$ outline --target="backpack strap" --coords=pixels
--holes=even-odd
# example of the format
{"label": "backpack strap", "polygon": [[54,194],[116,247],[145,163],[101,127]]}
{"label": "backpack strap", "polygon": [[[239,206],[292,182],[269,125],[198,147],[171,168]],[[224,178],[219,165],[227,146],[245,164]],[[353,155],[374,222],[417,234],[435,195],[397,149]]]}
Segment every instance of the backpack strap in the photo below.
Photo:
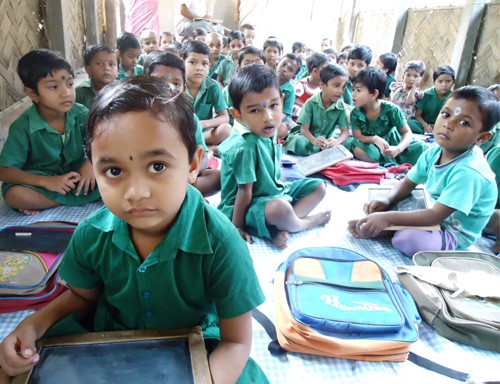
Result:
{"label": "backpack strap", "polygon": [[275,326],[269,317],[256,308],[252,310],[252,315],[257,322],[262,326],[272,341],[268,345],[268,350],[273,356],[277,356],[286,354],[288,352],[283,348],[281,347],[277,339],[277,335]]}

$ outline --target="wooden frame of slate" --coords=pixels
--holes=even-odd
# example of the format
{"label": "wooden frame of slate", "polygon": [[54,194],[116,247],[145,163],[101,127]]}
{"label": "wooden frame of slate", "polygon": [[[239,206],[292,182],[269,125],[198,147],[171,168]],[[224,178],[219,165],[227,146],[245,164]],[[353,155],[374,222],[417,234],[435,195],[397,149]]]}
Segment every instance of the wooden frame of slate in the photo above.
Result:
{"label": "wooden frame of slate", "polygon": [[335,147],[324,150],[312,155],[302,158],[297,161],[297,165],[300,171],[306,176],[313,174],[338,163],[342,161],[352,159],[354,155],[349,151],[342,145],[340,145]]}
{"label": "wooden frame of slate", "polygon": [[145,383],[149,382],[207,384],[212,383],[201,327],[187,328],[124,331],[93,333],[50,338],[37,342],[37,351],[40,355],[40,361],[31,371],[15,377],[12,384],[41,383],[62,384],[102,382],[116,382],[122,384],[141,382]]}

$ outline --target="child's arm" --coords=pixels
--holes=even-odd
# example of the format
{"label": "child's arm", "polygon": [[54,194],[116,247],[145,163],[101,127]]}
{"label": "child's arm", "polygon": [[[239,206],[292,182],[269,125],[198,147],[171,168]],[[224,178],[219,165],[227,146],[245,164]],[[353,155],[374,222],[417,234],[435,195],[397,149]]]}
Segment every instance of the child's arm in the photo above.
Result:
{"label": "child's arm", "polygon": [[81,178],[80,174],[76,172],[69,172],[65,174],[56,176],[47,176],[39,175],[12,167],[8,167],[0,166],[0,181],[7,183],[18,184],[24,184],[46,188],[48,190],[57,192],[63,195],[75,188],[76,184]]}
{"label": "child's arm", "polygon": [[227,109],[223,109],[217,113],[217,117],[216,117],[212,119],[204,120],[200,120],[200,124],[202,128],[202,129],[209,128],[214,128],[226,123],[229,123],[229,115]]}
{"label": "child's arm", "polygon": [[301,124],[301,134],[307,138],[312,145],[322,148],[322,149],[328,146],[328,141],[322,136],[315,137],[310,131],[310,125],[306,124]]}
{"label": "child's arm", "polygon": [[252,237],[245,231],[246,221],[245,217],[251,202],[253,194],[253,183],[249,183],[245,184],[238,184],[238,187],[234,206],[232,222],[238,230],[241,237],[251,243],[253,242]]}
{"label": "child's arm", "polygon": [[335,147],[341,144],[347,139],[349,135],[349,131],[348,127],[344,127],[346,128],[341,128],[341,133],[337,138],[331,137],[327,139],[328,145],[327,144],[328,148],[330,148]]}
{"label": "child's arm", "polygon": [[422,115],[423,111],[417,107],[415,115],[415,119],[421,123],[423,127],[424,131],[424,132],[431,133],[433,132],[433,125],[426,122],[425,121],[422,117]]}
{"label": "child's arm", "polygon": [[401,182],[394,185],[392,189],[384,196],[373,200],[364,205],[364,211],[367,215],[375,212],[384,211],[388,208],[387,207],[400,201],[410,195],[417,185],[406,176]]}
{"label": "child's arm", "polygon": [[380,137],[375,135],[376,136],[367,136],[363,135],[361,129],[354,129],[352,130],[353,134],[353,137],[358,140],[362,143],[367,144],[375,144],[379,149],[382,153],[389,148],[389,144],[387,141]]}
{"label": "child's arm", "polygon": [[80,168],[78,172],[80,174],[80,178],[76,192],[77,197],[83,189],[85,196],[90,190],[94,190],[96,186],[96,180],[93,172],[92,165],[88,158]]}
{"label": "child's arm", "polygon": [[11,334],[6,337],[0,345],[0,364],[3,370],[8,374],[12,376],[28,371],[34,365],[38,362],[40,356],[36,353],[35,346],[35,342],[43,336],[49,328],[72,313],[78,311],[86,311],[92,308],[98,300],[101,292],[97,289],[83,289],[74,287],[70,287],[70,289],[59,296],[39,311],[24,319]]}
{"label": "child's arm", "polygon": [[405,106],[409,106],[415,104],[417,101],[415,96],[416,92],[416,91],[419,87],[421,80],[421,78],[420,78],[416,80],[415,80],[405,102]]}
{"label": "child's arm", "polygon": [[219,324],[221,341],[209,357],[209,363],[213,381],[215,383],[235,383],[241,375],[250,355],[252,340],[252,316],[250,311],[244,314],[230,319],[219,319]]}
{"label": "child's arm", "polygon": [[393,158],[397,156],[405,150],[409,146],[413,139],[413,133],[406,122],[402,128],[398,129],[402,136],[400,142],[395,146],[391,146],[382,153],[389,158]]}
{"label": "child's arm", "polygon": [[224,88],[223,81],[223,77],[221,75],[217,75],[217,81],[222,91]]}

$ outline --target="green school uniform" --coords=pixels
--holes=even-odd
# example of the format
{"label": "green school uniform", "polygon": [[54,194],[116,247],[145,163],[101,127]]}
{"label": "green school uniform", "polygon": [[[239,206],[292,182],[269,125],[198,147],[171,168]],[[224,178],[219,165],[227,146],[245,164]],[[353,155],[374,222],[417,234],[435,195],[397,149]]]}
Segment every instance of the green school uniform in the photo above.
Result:
{"label": "green school uniform", "polygon": [[[47,123],[39,114],[34,104],[28,109],[9,127],[9,133],[0,155],[0,166],[11,167],[39,175],[50,176],[62,175],[72,171],[78,172],[86,159],[83,148],[84,142],[86,121],[88,110],[85,106],[75,103],[71,110],[66,114],[65,131],[64,137],[57,131],[51,127]],[[76,187],[65,195],[39,187],[22,184],[25,186],[35,190],[50,199],[64,205],[83,205],[100,198],[97,188],[85,196],[82,192],[79,197],[75,195]],[[14,184],[2,183],[2,195],[4,196],[7,189]]]}
{"label": "green school uniform", "polygon": [[[388,142],[390,146],[397,146],[401,140],[401,135],[399,131],[406,123],[403,113],[399,107],[385,101],[381,101],[381,108],[380,115],[376,120],[371,120],[367,118],[362,108],[354,108],[351,113],[350,117],[352,130],[361,130],[361,133],[366,136],[379,136]],[[426,150],[427,145],[420,141],[413,139],[409,146],[395,158],[389,158],[383,155],[375,144],[363,144],[358,139],[350,138],[344,142],[344,146],[352,152],[356,146],[369,155],[375,162],[399,164],[408,163],[415,165],[420,155]]]}
{"label": "green school uniform", "polygon": [[353,83],[352,85],[351,79],[349,79],[346,85],[345,90],[343,94],[343,102],[349,105],[353,105],[352,96],[352,89]]}
{"label": "green school uniform", "polygon": [[291,81],[289,80],[279,87],[284,96],[283,107],[282,112],[288,116],[289,117],[291,116],[293,107],[295,100],[295,89]]}
{"label": "green school uniform", "polygon": [[338,102],[331,105],[325,110],[323,103],[321,92],[313,96],[306,101],[297,120],[298,125],[294,126],[290,131],[285,147],[286,151],[302,156],[307,156],[318,152],[322,149],[311,144],[309,140],[301,134],[301,124],[309,125],[309,131],[316,137],[321,136],[331,138],[337,125],[341,128],[348,128],[348,123],[346,109],[342,100],[338,100]]}
{"label": "green school uniform", "polygon": [[304,63],[303,63],[297,74],[294,79],[294,82],[296,82],[300,80],[302,78],[303,74],[307,72],[307,65]]}
{"label": "green school uniform", "polygon": [[81,84],[76,87],[76,102],[85,106],[89,109],[96,95],[95,87],[93,81],[89,78]]}
{"label": "green school uniform", "polygon": [[500,143],[490,149],[485,156],[486,160],[488,163],[491,169],[495,175],[495,179],[497,186],[498,191],[498,195],[496,204],[495,209],[500,209]]}
{"label": "green school uniform", "polygon": [[209,77],[215,80],[217,80],[217,75],[216,71],[218,68],[221,62],[226,59],[226,56],[221,54],[220,54],[217,60],[214,64],[215,65],[211,66],[209,71],[208,76]]}
{"label": "green school uniform", "polygon": [[[437,92],[435,87],[432,87],[424,92],[423,98],[416,103],[416,108],[422,110],[422,117],[425,122],[429,124],[434,124],[438,116],[448,97],[452,93],[451,89],[441,100],[438,97]],[[416,118],[411,118],[413,119],[408,120],[408,124],[412,132],[421,134],[425,132],[422,125]]]}
{"label": "green school uniform", "polygon": [[201,145],[203,148],[204,152],[208,152],[208,148],[206,145],[205,140],[203,134],[203,130],[202,130],[200,122],[195,113],[194,115],[195,127],[196,131],[195,136],[197,145]]}
{"label": "green school uniform", "polygon": [[[119,80],[126,77],[129,77],[128,73],[123,68],[120,63],[118,74],[116,80]],[[142,75],[143,75],[143,69],[142,65],[139,65],[139,64],[134,67],[133,76]]]}
{"label": "green school uniform", "polygon": [[[227,85],[223,90],[222,92],[224,97],[224,99],[229,109],[233,107],[233,102],[228,90],[228,89]],[[230,112],[229,113],[229,123],[232,127],[234,124],[234,118]]]}
{"label": "green school uniform", "polygon": [[215,71],[216,75],[217,75],[221,76],[223,81],[222,82],[224,86],[228,85],[231,77],[236,70],[236,66],[234,63],[232,53],[230,53],[225,59],[221,61],[218,67]]}
{"label": "green school uniform", "polygon": [[493,148],[499,145],[500,145],[500,122],[496,124],[492,130],[493,135],[490,140],[485,143],[483,143],[480,147],[483,152],[486,156],[489,151]]}
{"label": "green school uniform", "polygon": [[[183,327],[201,325],[206,340],[219,339],[218,318],[234,318],[250,311],[264,302],[265,298],[260,287],[247,246],[231,223],[218,211],[204,202],[201,194],[188,184],[186,196],[176,220],[165,237],[144,261],[139,258],[130,237],[128,224],[114,215],[105,207],[93,213],[78,226],[69,245],[59,271],[70,285],[84,289],[102,288],[102,293],[97,304],[93,323],[95,332],[108,331]],[[256,363],[251,359],[238,383],[259,382],[269,382]]]}
{"label": "green school uniform", "polygon": [[143,66],[144,66],[144,63],[147,56],[147,53],[142,53],[139,57],[138,61],[138,65]]}
{"label": "green school uniform", "polygon": [[276,143],[276,134],[271,138],[264,138],[253,133],[236,121],[230,137],[220,144],[219,149],[222,158],[221,175],[221,200],[218,209],[232,220],[234,206],[238,185],[253,183],[252,199],[245,218],[245,230],[252,235],[270,239],[274,238],[278,232],[275,227],[267,225],[264,212],[267,202],[272,199],[280,198],[289,202],[293,205],[313,191],[322,181],[314,178],[307,178],[283,184],[280,180],[281,176],[281,146]]}
{"label": "green school uniform", "polygon": [[208,120],[213,118],[213,110],[217,113],[227,108],[227,105],[222,94],[219,84],[211,78],[205,78],[201,85],[200,89],[198,92],[195,100],[191,95],[188,88],[186,88],[186,93],[192,102],[193,104],[195,113],[201,122],[203,120]]}
{"label": "green school uniform", "polygon": [[384,93],[384,95],[386,98],[390,98],[391,92],[390,86],[394,80],[394,76],[390,75],[388,75],[387,78],[386,85]]}

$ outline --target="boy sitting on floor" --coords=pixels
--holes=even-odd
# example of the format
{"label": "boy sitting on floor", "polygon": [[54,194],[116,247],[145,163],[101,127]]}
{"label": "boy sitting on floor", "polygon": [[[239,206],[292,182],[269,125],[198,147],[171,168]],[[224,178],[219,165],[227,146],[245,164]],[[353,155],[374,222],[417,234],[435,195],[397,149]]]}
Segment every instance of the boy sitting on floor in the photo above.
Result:
{"label": "boy sitting on floor", "polygon": [[221,181],[221,202],[218,208],[230,218],[242,237],[248,241],[252,241],[252,235],[271,239],[276,246],[284,249],[288,244],[289,232],[297,232],[325,224],[330,220],[330,210],[311,215],[310,213],[324,197],[327,188],[320,179],[307,178],[284,185],[280,180],[281,145],[276,142],[277,129],[281,123],[282,103],[278,78],[271,68],[260,64],[252,64],[240,69],[233,77],[229,86],[229,91],[234,107],[230,109],[236,121],[232,134],[219,148],[222,156]]}
{"label": "boy sitting on floor", "polygon": [[117,53],[120,59],[118,76],[117,77],[117,81],[125,77],[134,76],[143,74],[143,66],[138,64],[141,53],[141,44],[134,34],[125,32],[117,39]]}
{"label": "boy sitting on floor", "polygon": [[344,102],[348,105],[354,105],[352,97],[353,89],[353,80],[359,72],[367,68],[370,64],[372,60],[372,53],[371,49],[367,46],[361,45],[357,45],[349,51],[347,59],[347,68],[349,75],[349,80],[346,86],[343,97]]}

